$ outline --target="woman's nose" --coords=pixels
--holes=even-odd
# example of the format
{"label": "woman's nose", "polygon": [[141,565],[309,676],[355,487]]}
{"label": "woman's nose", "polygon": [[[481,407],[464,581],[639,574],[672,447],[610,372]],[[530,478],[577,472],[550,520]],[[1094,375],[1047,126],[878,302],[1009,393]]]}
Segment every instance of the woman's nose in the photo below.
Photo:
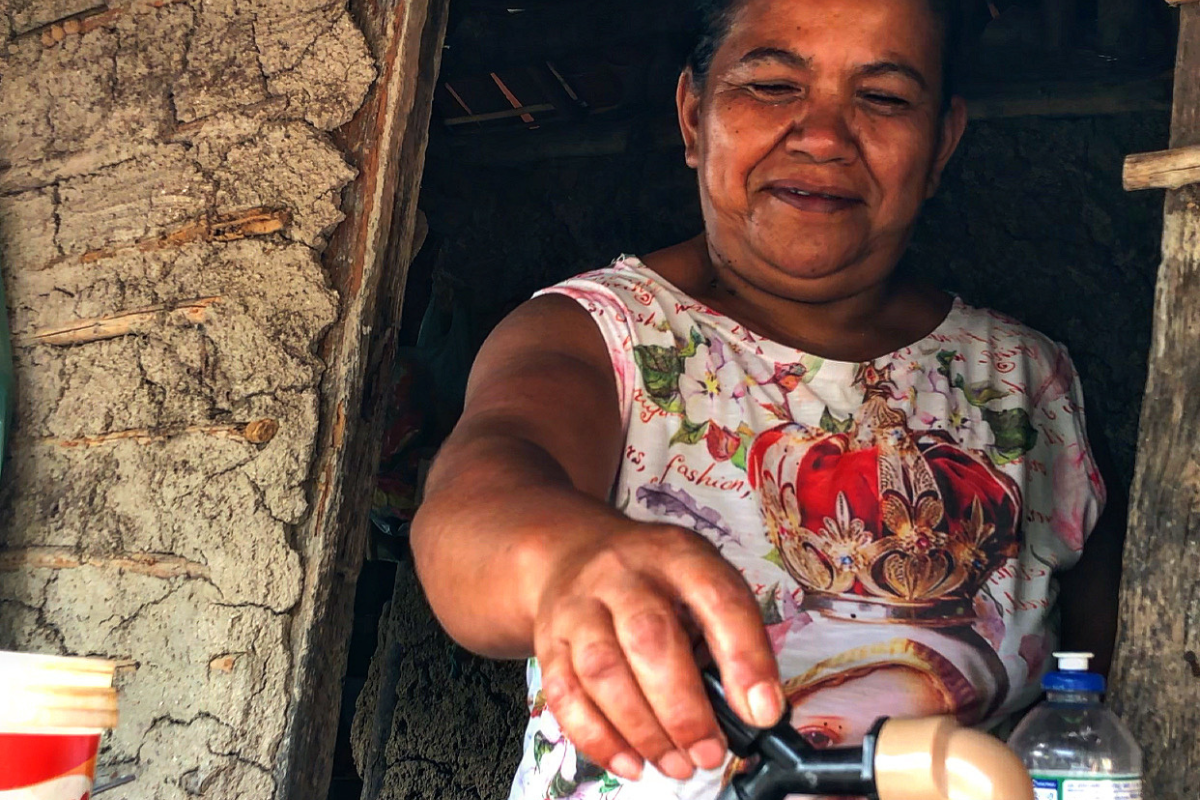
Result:
{"label": "woman's nose", "polygon": [[847,120],[848,109],[838,102],[814,98],[804,105],[793,121],[786,143],[789,152],[802,156],[806,156],[816,163],[852,162],[857,156],[858,149]]}

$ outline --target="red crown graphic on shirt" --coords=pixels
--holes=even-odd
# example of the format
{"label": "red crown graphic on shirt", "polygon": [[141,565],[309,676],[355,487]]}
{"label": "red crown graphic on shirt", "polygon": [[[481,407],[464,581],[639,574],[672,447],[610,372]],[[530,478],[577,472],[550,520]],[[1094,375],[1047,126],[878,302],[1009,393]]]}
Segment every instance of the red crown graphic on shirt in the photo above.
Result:
{"label": "red crown graphic on shirt", "polygon": [[832,615],[865,620],[961,621],[973,616],[973,598],[990,575],[1017,552],[1020,500],[1018,485],[982,455],[966,450],[943,431],[910,432],[905,415],[887,405],[889,380],[867,386],[866,401],[845,433],[833,433],[802,424],[788,424],[761,433],[750,446],[748,476],[757,493],[769,536],[786,570],[804,587],[806,605]]}

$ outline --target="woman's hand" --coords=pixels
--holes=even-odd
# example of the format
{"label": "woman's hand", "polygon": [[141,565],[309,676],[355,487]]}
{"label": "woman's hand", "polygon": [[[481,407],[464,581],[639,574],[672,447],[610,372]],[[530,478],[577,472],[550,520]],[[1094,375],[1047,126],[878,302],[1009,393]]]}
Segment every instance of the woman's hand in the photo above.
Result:
{"label": "woman's hand", "polygon": [[755,599],[739,573],[703,537],[679,527],[631,523],[605,536],[596,536],[558,560],[541,594],[534,625],[534,649],[540,663],[544,696],[566,734],[589,759],[626,778],[638,778],[647,759],[669,778],[688,779],[695,766],[712,770],[723,763],[726,746],[699,677],[692,632],[699,633],[721,672],[730,701],[741,716],[764,728],[778,721],[785,708],[776,665]]}

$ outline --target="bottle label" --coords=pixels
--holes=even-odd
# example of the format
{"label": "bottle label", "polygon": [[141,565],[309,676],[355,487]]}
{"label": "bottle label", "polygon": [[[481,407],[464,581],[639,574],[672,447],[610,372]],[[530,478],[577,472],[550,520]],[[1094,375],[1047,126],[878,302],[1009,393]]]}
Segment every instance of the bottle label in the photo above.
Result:
{"label": "bottle label", "polygon": [[1035,800],[1142,800],[1141,781],[1139,777],[1133,776],[1052,776],[1033,773],[1033,780]]}

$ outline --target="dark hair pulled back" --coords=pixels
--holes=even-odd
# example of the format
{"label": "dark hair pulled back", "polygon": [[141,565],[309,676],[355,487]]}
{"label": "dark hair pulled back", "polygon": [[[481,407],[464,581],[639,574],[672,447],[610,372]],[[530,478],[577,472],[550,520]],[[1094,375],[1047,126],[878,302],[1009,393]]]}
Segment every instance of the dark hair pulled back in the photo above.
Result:
{"label": "dark hair pulled back", "polygon": [[[728,34],[734,18],[744,0],[693,0],[696,28],[693,44],[686,63],[698,85],[703,86],[715,54]],[[957,90],[957,46],[961,21],[960,0],[926,0],[941,30],[943,88],[942,93],[942,106],[944,111]]]}

